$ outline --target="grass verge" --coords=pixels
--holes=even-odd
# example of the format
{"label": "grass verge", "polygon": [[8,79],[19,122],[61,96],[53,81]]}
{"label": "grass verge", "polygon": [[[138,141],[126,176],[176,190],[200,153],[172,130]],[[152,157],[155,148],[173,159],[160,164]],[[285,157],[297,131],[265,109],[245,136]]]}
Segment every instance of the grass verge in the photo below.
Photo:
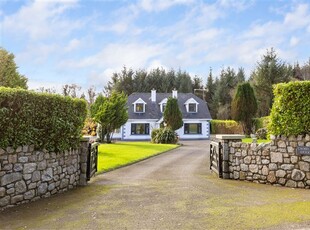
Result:
{"label": "grass verge", "polygon": [[[271,140],[261,139],[257,139],[257,142],[258,144],[263,143],[269,143],[270,141]],[[253,142],[252,138],[245,138],[241,140],[243,141],[241,142],[248,143],[252,143]]]}
{"label": "grass verge", "polygon": [[167,151],[178,147],[178,145],[170,144],[155,144],[148,142],[118,142],[120,143],[106,144],[101,144],[98,149],[98,173],[103,172],[110,171],[114,169],[134,163],[150,157]]}

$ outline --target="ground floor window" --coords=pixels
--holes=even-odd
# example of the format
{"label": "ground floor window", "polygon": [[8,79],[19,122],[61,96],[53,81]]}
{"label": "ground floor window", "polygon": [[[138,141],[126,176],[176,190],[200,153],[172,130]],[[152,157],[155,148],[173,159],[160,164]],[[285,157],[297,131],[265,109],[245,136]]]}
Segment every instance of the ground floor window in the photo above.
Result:
{"label": "ground floor window", "polygon": [[201,123],[185,123],[184,126],[184,134],[201,134],[202,132],[202,128],[200,127],[202,127]]}
{"label": "ground floor window", "polygon": [[135,123],[131,124],[131,134],[134,135],[149,135],[149,123]]}

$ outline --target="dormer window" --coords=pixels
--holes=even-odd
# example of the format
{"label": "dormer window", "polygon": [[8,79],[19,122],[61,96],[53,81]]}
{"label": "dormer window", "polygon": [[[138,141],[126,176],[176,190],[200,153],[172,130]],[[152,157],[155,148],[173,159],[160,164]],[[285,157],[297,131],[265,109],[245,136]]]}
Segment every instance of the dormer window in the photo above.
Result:
{"label": "dormer window", "polygon": [[197,111],[197,104],[193,103],[189,103],[188,106],[188,112],[196,113]]}
{"label": "dormer window", "polygon": [[165,111],[166,103],[163,103],[162,106],[162,113]]}
{"label": "dormer window", "polygon": [[133,103],[134,107],[134,112],[137,113],[145,113],[145,107],[146,103],[140,98]]}
{"label": "dormer window", "polygon": [[167,102],[168,99],[166,98],[164,99],[159,103],[160,107],[161,113],[165,113],[164,112]]}
{"label": "dormer window", "polygon": [[144,110],[144,104],[142,103],[137,103],[135,106],[135,112],[138,113],[144,113],[145,108]]}
{"label": "dormer window", "polygon": [[184,105],[185,105],[186,109],[187,112],[190,113],[197,113],[198,111],[198,106],[199,104],[195,99],[191,98],[187,100]]}

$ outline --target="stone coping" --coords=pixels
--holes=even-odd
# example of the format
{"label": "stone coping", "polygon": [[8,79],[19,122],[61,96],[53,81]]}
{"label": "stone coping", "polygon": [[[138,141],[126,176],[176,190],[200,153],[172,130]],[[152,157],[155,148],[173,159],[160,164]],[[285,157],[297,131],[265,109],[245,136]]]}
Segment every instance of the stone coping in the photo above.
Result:
{"label": "stone coping", "polygon": [[237,140],[245,138],[245,135],[233,134],[219,134],[215,135],[215,138],[223,140]]}

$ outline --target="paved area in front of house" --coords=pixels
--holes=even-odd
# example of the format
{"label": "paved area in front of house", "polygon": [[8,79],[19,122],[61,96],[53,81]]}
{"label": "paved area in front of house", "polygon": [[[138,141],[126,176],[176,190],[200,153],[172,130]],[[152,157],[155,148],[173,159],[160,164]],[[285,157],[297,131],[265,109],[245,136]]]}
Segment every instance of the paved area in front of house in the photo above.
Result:
{"label": "paved area in front of house", "polygon": [[13,208],[0,212],[0,229],[123,229],[274,229],[310,229],[310,190],[284,188],[230,180],[220,180],[208,170],[208,151],[209,145],[208,141],[186,141],[182,147],[136,164],[107,173],[96,176],[87,187],[80,187],[66,193]]}

